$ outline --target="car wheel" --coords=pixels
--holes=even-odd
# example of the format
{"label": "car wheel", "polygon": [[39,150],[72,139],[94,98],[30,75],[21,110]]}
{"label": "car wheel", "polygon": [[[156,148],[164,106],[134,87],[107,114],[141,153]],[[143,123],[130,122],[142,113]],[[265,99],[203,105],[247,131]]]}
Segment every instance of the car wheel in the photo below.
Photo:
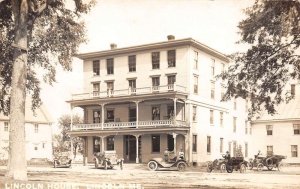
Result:
{"label": "car wheel", "polygon": [[246,165],[245,164],[241,164],[240,167],[240,173],[245,173],[246,171]]}
{"label": "car wheel", "polygon": [[262,163],[260,163],[257,165],[257,169],[258,171],[262,171],[264,166]]}
{"label": "car wheel", "polygon": [[149,161],[148,165],[148,169],[151,171],[156,171],[158,167],[158,166],[157,162],[153,161]]}
{"label": "car wheel", "polygon": [[251,162],[247,162],[247,166],[249,170],[252,170],[253,168],[253,163]]}
{"label": "car wheel", "polygon": [[220,166],[220,172],[223,173],[226,171],[226,164],[224,163],[223,162]]}
{"label": "car wheel", "polygon": [[187,166],[185,162],[179,162],[177,165],[178,172],[179,171],[185,171],[186,167]]}
{"label": "car wheel", "polygon": [[208,162],[207,165],[207,172],[212,172],[213,167],[212,166],[212,162]]}
{"label": "car wheel", "polygon": [[233,171],[233,166],[227,165],[226,164],[226,169],[227,173],[232,173]]}
{"label": "car wheel", "polygon": [[268,170],[272,170],[274,166],[273,164],[273,160],[271,158],[267,158],[269,159],[266,159],[266,165],[268,169]]}

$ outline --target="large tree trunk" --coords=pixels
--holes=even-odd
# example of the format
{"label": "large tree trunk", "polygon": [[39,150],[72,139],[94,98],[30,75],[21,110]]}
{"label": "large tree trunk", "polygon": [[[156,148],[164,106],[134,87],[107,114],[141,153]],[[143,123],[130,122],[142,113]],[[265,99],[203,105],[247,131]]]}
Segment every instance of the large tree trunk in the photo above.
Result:
{"label": "large tree trunk", "polygon": [[27,30],[28,8],[27,0],[13,0],[12,5],[14,16],[15,27],[14,52],[14,57],[12,79],[12,84],[10,108],[10,121],[9,144],[9,154],[8,169],[7,176],[15,180],[27,180],[27,170],[26,153],[25,130],[25,101],[26,93],[27,51]]}

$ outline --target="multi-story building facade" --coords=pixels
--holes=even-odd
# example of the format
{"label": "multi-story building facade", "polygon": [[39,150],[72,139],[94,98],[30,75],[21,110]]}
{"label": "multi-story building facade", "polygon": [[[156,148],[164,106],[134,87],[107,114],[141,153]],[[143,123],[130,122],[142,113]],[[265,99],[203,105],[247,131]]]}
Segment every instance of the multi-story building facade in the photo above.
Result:
{"label": "multi-story building facade", "polygon": [[300,147],[300,85],[295,82],[291,82],[290,86],[289,91],[295,98],[291,100],[288,104],[280,104],[277,108],[277,114],[273,115],[264,114],[258,119],[252,122],[252,128],[253,140],[251,140],[252,151],[251,154],[257,154],[258,149],[265,155],[269,155],[276,154],[283,155],[287,156],[287,160],[283,160],[288,163],[300,163],[299,149]]}
{"label": "multi-story building facade", "polygon": [[74,94],[69,102],[72,108],[81,107],[84,111],[84,124],[72,125],[71,136],[78,136],[85,139],[85,150],[84,155],[90,163],[93,159],[93,153],[105,150],[115,150],[118,156],[124,157],[125,162],[145,162],[154,157],[161,157],[166,149],[176,152],[184,151],[186,159],[190,162],[203,162],[219,157],[228,150],[234,155],[239,145],[248,154],[248,142],[245,136],[246,111],[244,100],[236,99],[229,102],[221,102],[221,95],[225,92],[220,80],[216,80],[215,76],[226,69],[230,60],[223,54],[190,38],[175,40],[173,36],[169,36],[168,41],[123,48],[117,48],[115,44],[111,44],[111,50],[80,54],[76,56],[83,60],[84,90],[82,94]]}
{"label": "multi-story building facade", "polygon": [[[52,126],[51,126],[53,122],[50,115],[43,106],[35,110],[34,114],[31,109],[31,105],[27,100],[26,102],[25,125],[25,130],[26,152],[26,160],[30,160],[34,158],[53,160],[52,152],[53,154],[52,147]],[[0,114],[0,158],[6,160],[8,157],[9,135],[9,116],[5,116],[2,114]]]}

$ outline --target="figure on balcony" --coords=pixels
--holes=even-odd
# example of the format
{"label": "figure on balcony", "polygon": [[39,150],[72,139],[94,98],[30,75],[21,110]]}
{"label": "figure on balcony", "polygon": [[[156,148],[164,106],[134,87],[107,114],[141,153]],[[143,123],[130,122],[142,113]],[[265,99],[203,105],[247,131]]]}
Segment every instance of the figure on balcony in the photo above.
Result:
{"label": "figure on balcony", "polygon": [[152,107],[152,120],[160,120],[160,111],[159,107]]}

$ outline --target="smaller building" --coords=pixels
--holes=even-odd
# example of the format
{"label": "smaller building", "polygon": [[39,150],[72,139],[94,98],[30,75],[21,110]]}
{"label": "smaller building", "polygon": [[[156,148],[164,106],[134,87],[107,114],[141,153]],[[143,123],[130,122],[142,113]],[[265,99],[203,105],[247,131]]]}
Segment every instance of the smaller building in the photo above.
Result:
{"label": "smaller building", "polygon": [[300,145],[300,84],[291,84],[291,89],[287,91],[296,97],[287,104],[283,104],[279,105],[277,112],[279,113],[272,116],[267,114],[262,115],[261,117],[252,123],[252,129],[253,135],[252,140],[252,155],[257,154],[259,149],[264,155],[268,155],[277,154],[287,156],[285,162],[290,163],[300,163],[299,149]]}
{"label": "smaller building", "polygon": [[[41,108],[36,109],[35,114],[31,109],[31,103],[26,102],[25,125],[26,154],[26,159],[29,160],[36,158],[47,159],[52,160],[52,120],[49,114],[43,106],[39,107]],[[1,112],[0,117],[0,159],[4,160],[8,159],[9,134],[9,116],[4,116]]]}

